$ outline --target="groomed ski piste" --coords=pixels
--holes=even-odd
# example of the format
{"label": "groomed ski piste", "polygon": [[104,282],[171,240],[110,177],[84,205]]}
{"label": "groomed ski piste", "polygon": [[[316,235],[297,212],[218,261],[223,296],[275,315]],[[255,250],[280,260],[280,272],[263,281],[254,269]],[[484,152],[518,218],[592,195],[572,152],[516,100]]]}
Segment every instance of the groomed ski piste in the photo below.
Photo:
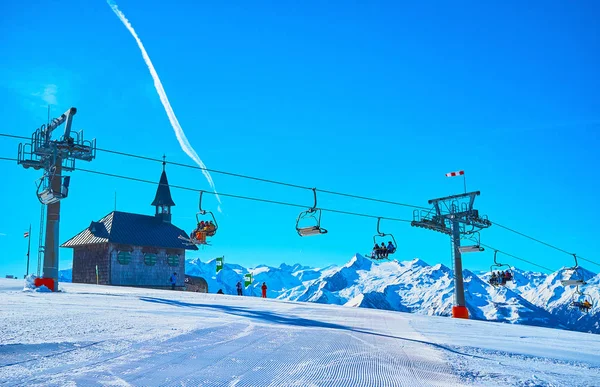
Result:
{"label": "groomed ski piste", "polygon": [[73,385],[150,386],[433,386],[471,385],[488,386],[598,386],[600,379],[600,335],[537,327],[437,317],[353,307],[190,292],[62,283],[59,294],[24,290],[24,280],[0,279],[0,385],[54,386]]}

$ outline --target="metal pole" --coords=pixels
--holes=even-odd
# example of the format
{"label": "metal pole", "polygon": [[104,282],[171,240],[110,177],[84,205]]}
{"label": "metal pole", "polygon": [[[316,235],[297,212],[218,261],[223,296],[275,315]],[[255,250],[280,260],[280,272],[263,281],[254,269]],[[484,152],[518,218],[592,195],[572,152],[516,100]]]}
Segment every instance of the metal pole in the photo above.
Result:
{"label": "metal pole", "polygon": [[28,245],[27,256],[27,260],[26,277],[27,277],[29,273],[30,258],[30,254],[31,236],[31,224],[30,224],[28,236]]}
{"label": "metal pole", "polygon": [[464,190],[465,195],[467,193],[466,182],[466,174],[463,173]]}
{"label": "metal pole", "polygon": [[455,287],[454,300],[454,305],[452,309],[452,316],[455,318],[468,318],[468,310],[466,307],[464,292],[464,285],[462,271],[462,261],[460,249],[460,224],[456,219],[452,219],[451,223],[452,231],[452,241],[454,256],[454,283]]}
{"label": "metal pole", "polygon": [[[60,200],[55,203],[47,205],[46,232],[44,255],[43,278],[52,278],[54,281],[54,287],[53,291],[58,291],[58,270],[59,248],[59,231],[60,209]],[[62,159],[57,157],[55,165],[54,175],[50,184],[52,188],[55,192],[61,192],[62,180],[61,176],[62,172]]]}

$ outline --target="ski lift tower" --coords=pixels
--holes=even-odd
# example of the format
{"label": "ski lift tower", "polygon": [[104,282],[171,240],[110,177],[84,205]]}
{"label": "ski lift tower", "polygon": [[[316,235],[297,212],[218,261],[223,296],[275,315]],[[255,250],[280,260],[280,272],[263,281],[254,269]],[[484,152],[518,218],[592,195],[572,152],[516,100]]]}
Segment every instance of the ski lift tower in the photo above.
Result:
{"label": "ski lift tower", "polygon": [[486,216],[480,217],[478,210],[473,208],[475,199],[481,193],[477,191],[430,200],[429,204],[434,206],[430,211],[414,211],[411,226],[424,228],[451,236],[455,284],[454,304],[452,310],[452,317],[457,318],[468,318],[469,314],[465,302],[461,252],[482,251],[479,245],[467,248],[461,248],[460,241],[462,235],[472,235],[482,229],[490,227],[491,223]]}
{"label": "ski lift tower", "polygon": [[[96,140],[84,140],[83,130],[78,132],[71,130],[73,117],[78,110],[72,107],[59,117],[50,121],[33,132],[30,142],[19,144],[18,153],[18,163],[25,168],[31,168],[44,171],[43,176],[37,181],[37,196],[42,205],[42,214],[40,224],[40,244],[39,255],[43,254],[43,274],[41,278],[36,279],[36,286],[45,285],[53,291],[58,291],[59,234],[60,201],[68,196],[70,177],[63,174],[75,170],[75,160],[92,161],[96,155]],[[64,134],[57,140],[52,140],[52,132],[64,124]],[[44,205],[46,210],[44,246],[41,245],[44,223]]]}

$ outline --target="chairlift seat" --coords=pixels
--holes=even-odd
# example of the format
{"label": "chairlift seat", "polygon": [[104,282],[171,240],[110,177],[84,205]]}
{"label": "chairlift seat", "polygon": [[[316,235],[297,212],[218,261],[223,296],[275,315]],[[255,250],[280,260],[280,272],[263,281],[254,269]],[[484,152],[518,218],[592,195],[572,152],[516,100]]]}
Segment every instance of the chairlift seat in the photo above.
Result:
{"label": "chairlift seat", "polygon": [[47,181],[45,185],[43,181],[41,182],[37,194],[39,200],[42,204],[47,205],[53,204],[67,197],[69,188],[70,180],[70,176],[65,176],[61,185],[61,189],[57,192],[52,189],[52,183]]}
{"label": "chairlift seat", "polygon": [[180,236],[177,238],[186,242],[186,245],[210,245],[206,240],[202,241],[197,239],[193,237],[192,238],[188,238],[181,236]]}
{"label": "chairlift seat", "polygon": [[54,204],[67,197],[69,191],[63,188],[63,192],[55,192],[50,187],[38,193],[39,200],[46,205]]}
{"label": "chairlift seat", "polygon": [[459,251],[462,253],[481,252],[485,250],[479,245],[472,245],[470,246],[461,246],[459,247]]}
{"label": "chairlift seat", "polygon": [[388,259],[388,257],[379,255],[379,257],[373,254],[371,255],[365,255],[365,257],[370,259],[377,260],[383,260]]}
{"label": "chairlift seat", "polygon": [[48,205],[56,203],[62,199],[65,198],[59,193],[55,193],[51,188],[47,188],[49,189],[44,190],[38,194],[39,199],[44,205]]}
{"label": "chairlift seat", "polygon": [[581,311],[588,312],[591,310],[592,306],[590,303],[590,305],[586,305],[582,302],[577,301],[573,301],[570,306],[573,307],[577,308]]}
{"label": "chairlift seat", "polygon": [[327,233],[327,230],[320,228],[322,227],[316,226],[309,226],[311,227],[306,227],[298,228],[297,230],[300,236],[307,236],[318,235]]}
{"label": "chairlift seat", "polygon": [[564,286],[575,285],[584,285],[587,283],[583,280],[579,279],[570,279],[568,280],[561,280],[561,284]]}

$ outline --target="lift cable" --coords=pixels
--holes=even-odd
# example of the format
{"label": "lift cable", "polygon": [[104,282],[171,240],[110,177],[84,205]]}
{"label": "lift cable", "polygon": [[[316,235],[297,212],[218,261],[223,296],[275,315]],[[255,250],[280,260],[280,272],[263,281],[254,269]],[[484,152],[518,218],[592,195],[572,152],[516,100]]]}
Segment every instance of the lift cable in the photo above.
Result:
{"label": "lift cable", "polygon": [[[101,148],[96,148],[96,150],[117,155],[135,158],[144,160],[170,164],[171,165],[206,171],[212,173],[220,174],[229,176],[257,181],[284,186],[312,191],[313,187],[306,186],[290,183],[257,177],[224,171],[207,168],[203,168],[196,165],[174,162],[156,158],[124,152]],[[429,208],[405,203],[374,198],[316,188],[317,192],[334,195],[382,203],[400,206],[417,209],[429,210]],[[31,139],[28,137],[0,133],[0,136],[21,139]]]}
{"label": "lift cable", "polygon": [[515,230],[506,226],[504,226],[493,221],[492,224],[499,227],[534,241],[569,255],[570,256],[576,255],[578,259],[591,263],[600,267],[600,263],[590,260],[575,254],[543,241]]}
{"label": "lift cable", "polygon": [[[310,206],[305,205],[271,200],[227,193],[207,191],[195,188],[177,185],[169,184],[169,187],[174,188],[191,191],[198,192],[202,191],[206,194],[221,195],[221,196],[261,202],[281,205],[302,208],[306,208]],[[319,207],[320,210],[335,213],[371,218],[377,219],[380,218],[386,220],[411,223],[411,220],[373,215],[326,208]],[[153,181],[127,176],[98,171],[91,170],[80,168],[76,168],[78,171],[101,175],[139,182],[142,182],[155,185],[160,185],[160,183]]]}
{"label": "lift cable", "polygon": [[[284,182],[262,178],[246,175],[224,171],[207,168],[203,168],[196,165],[166,161],[167,164],[194,169],[203,170],[208,172],[246,179],[295,188],[313,191],[313,187],[304,186],[296,184]],[[428,210],[430,208],[392,201],[391,201],[345,193],[315,188],[317,192],[319,192],[333,195],[342,196],[358,199],[377,202],[405,207]],[[164,160],[140,155],[100,148],[96,148],[99,151],[151,161],[163,163]]]}
{"label": "lift cable", "polygon": [[[221,193],[217,193],[222,196],[255,201],[301,208],[305,208],[307,206],[297,204],[277,201],[266,199],[256,198],[239,195]],[[161,184],[153,181],[143,179],[97,171],[80,168],[76,168],[78,171],[123,179],[157,185]],[[403,222],[412,222],[409,220],[394,218],[383,217],[367,214],[357,213],[332,209],[319,208],[323,211],[363,217],[376,218],[387,220]],[[555,272],[556,270],[543,266],[498,249],[489,245],[481,243],[481,245],[505,255],[551,272]],[[203,191],[198,189],[182,186],[169,184],[170,187],[185,190],[197,192]],[[17,161],[17,159],[2,157],[0,157],[0,160]],[[213,192],[207,191],[203,192],[209,194],[214,194]]]}
{"label": "lift cable", "polygon": [[23,139],[28,140],[32,138],[30,137],[21,136],[6,134],[0,133],[0,136],[5,137],[20,139]]}
{"label": "lift cable", "polygon": [[[214,173],[258,181],[301,189],[312,190],[313,188],[300,185],[277,181],[229,172],[200,167],[195,165],[166,161],[160,159],[123,152],[100,148],[97,148],[98,151],[146,160],[170,164],[176,166],[185,167],[195,169],[203,170]],[[411,208],[429,210],[429,208],[397,202],[368,197],[320,189],[316,189],[316,191],[329,194],[388,204],[402,206]],[[573,253],[515,230],[506,226],[493,222],[493,224],[508,231],[512,232],[546,246],[569,255],[573,257]],[[29,137],[0,133],[0,137],[5,137],[21,139],[29,139]],[[600,266],[600,263],[588,259],[577,255],[577,258],[595,265]]]}
{"label": "lift cable", "polygon": [[497,249],[494,247],[481,243],[480,245],[496,251],[499,253],[506,255],[513,258],[524,262],[537,267],[541,268],[550,272],[551,273],[557,271],[541,265],[540,265],[525,259],[519,257],[501,250]]}

